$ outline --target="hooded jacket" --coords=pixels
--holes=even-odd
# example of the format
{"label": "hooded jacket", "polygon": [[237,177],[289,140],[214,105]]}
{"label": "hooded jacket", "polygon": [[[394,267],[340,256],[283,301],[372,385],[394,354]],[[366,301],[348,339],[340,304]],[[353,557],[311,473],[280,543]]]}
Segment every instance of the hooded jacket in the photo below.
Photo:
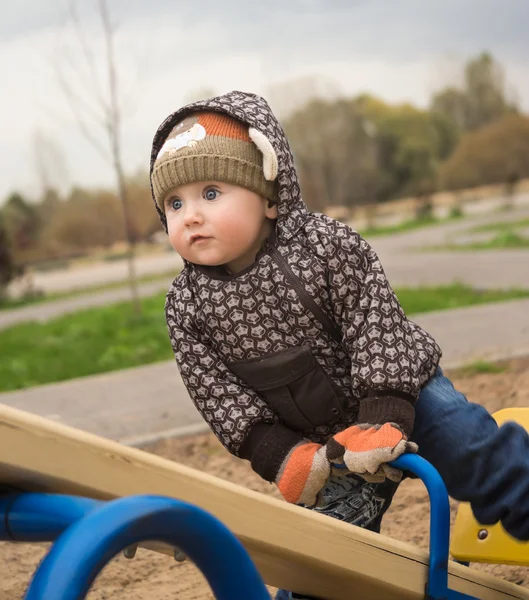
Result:
{"label": "hooded jacket", "polygon": [[[405,317],[373,248],[353,229],[322,214],[308,212],[303,201],[290,148],[282,128],[264,99],[256,95],[235,91],[225,95],[185,106],[168,117],[155,134],[151,156],[151,173],[156,156],[174,125],[191,113],[201,110],[224,112],[264,134],[277,154],[278,217],[273,235],[265,242],[252,265],[234,276],[217,267],[208,267],[184,262],[184,267],[168,291],[165,307],[168,330],[177,365],[192,401],[219,440],[232,454],[250,460],[254,470],[268,481],[274,481],[285,456],[302,440],[324,443],[334,434],[356,423],[397,423],[409,436],[413,427],[414,404],[423,385],[433,376],[442,352],[430,334]],[[154,202],[163,225],[167,228],[165,216]]]}

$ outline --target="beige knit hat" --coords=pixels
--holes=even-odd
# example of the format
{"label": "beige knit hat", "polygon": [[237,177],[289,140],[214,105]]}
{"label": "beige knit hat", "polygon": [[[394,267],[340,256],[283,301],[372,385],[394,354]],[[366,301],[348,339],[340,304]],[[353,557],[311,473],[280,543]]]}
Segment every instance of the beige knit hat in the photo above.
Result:
{"label": "beige knit hat", "polygon": [[223,113],[211,112],[197,112],[187,117],[174,127],[166,139],[156,158],[151,175],[155,200],[163,212],[163,201],[168,191],[178,186],[199,181],[221,181],[243,187],[274,201],[276,197],[277,157],[270,142],[262,133]]}

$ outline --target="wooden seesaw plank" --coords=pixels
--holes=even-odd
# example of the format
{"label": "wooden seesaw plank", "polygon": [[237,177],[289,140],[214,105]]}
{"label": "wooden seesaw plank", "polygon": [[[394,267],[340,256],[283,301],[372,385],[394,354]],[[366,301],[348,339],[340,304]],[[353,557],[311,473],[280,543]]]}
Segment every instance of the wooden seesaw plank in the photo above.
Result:
{"label": "wooden seesaw plank", "polygon": [[[364,600],[418,600],[424,598],[428,556],[414,547],[277,500],[159,457],[4,405],[0,405],[0,481],[23,489],[82,495],[102,499],[145,493],[171,496],[194,504],[214,514],[240,538],[268,584],[320,596],[332,600],[348,600],[352,597]],[[483,600],[529,599],[529,591],[494,577],[454,564],[450,566],[450,587]]]}

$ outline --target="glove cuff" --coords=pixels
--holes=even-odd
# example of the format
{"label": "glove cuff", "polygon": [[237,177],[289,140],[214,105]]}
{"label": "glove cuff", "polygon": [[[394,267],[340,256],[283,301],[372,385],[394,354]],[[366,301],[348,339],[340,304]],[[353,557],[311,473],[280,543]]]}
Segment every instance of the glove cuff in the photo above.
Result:
{"label": "glove cuff", "polygon": [[323,447],[318,443],[303,441],[296,445],[286,457],[277,476],[276,482],[281,493],[287,502],[304,505],[310,507],[315,506],[318,502],[321,491],[330,475],[330,465],[326,457]]}
{"label": "glove cuff", "polygon": [[268,482],[275,482],[281,467],[284,461],[287,456],[297,444],[303,440],[303,436],[299,433],[293,431],[279,424],[260,424],[253,426],[239,451],[239,457],[245,459],[250,460],[252,469]]}
{"label": "glove cuff", "polygon": [[358,423],[375,424],[386,423],[390,422],[398,425],[409,439],[413,431],[415,412],[412,397],[406,398],[400,396],[388,395],[374,391],[371,396],[361,399],[359,403],[359,411],[357,419]]}

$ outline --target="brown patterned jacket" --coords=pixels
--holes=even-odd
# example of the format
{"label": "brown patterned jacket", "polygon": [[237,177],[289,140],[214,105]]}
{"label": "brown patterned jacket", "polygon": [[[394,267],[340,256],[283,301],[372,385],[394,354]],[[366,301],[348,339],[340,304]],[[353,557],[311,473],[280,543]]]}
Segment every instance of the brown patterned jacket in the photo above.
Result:
{"label": "brown patterned jacket", "polygon": [[[278,156],[279,215],[274,233],[259,252],[253,265],[233,276],[218,268],[186,264],[167,294],[165,310],[170,338],[180,374],[196,407],[223,445],[233,454],[251,461],[253,469],[268,481],[273,481],[286,454],[303,438],[323,443],[333,434],[353,424],[396,422],[409,434],[413,426],[414,403],[421,388],[434,373],[442,353],[433,338],[405,316],[372,247],[351,228],[324,215],[308,212],[302,199],[290,149],[283,130],[265,100],[258,96],[235,91],[208,101],[191,104],[170,115],[158,129],[153,144],[150,167],[173,126],[191,112],[201,109],[222,111],[258,129],[270,140]],[[166,217],[157,208],[164,227]]]}

